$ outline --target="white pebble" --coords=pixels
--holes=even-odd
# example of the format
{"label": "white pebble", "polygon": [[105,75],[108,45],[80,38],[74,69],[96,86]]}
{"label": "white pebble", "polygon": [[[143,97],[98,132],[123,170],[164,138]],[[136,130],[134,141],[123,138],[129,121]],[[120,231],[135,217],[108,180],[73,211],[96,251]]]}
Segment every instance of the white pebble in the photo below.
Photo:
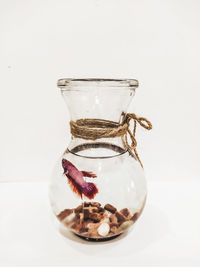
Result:
{"label": "white pebble", "polygon": [[99,235],[104,237],[107,236],[110,230],[110,227],[108,223],[102,223],[97,230]]}

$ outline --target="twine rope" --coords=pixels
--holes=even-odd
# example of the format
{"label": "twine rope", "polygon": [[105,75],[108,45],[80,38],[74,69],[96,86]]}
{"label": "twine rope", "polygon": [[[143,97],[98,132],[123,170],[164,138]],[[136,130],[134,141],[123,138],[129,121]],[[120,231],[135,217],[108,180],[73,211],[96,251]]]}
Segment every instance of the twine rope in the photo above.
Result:
{"label": "twine rope", "polygon": [[[152,125],[150,121],[143,117],[139,117],[133,113],[122,113],[122,123],[118,123],[113,121],[97,119],[80,119],[76,121],[70,121],[70,127],[72,136],[88,140],[94,140],[102,138],[110,138],[121,137],[125,147],[131,152],[131,155],[134,150],[134,155],[139,162],[142,168],[143,165],[136,149],[137,145],[137,142],[135,137],[137,124],[138,123],[139,125],[147,130],[152,130]],[[130,126],[130,121],[133,120],[134,124],[133,131],[131,131]],[[129,135],[131,140],[131,144],[129,144],[128,135]]]}

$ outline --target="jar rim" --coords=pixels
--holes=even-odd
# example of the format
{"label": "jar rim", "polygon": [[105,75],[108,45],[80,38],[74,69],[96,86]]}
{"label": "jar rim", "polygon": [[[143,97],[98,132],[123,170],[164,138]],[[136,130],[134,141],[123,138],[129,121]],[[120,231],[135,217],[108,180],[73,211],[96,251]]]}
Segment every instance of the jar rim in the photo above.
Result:
{"label": "jar rim", "polygon": [[130,87],[136,88],[140,85],[139,84],[138,80],[134,79],[120,79],[100,78],[62,78],[57,81],[57,85],[60,89],[64,90],[66,89],[67,91],[67,87],[83,87],[87,85],[88,86],[108,87],[125,87],[132,88]]}

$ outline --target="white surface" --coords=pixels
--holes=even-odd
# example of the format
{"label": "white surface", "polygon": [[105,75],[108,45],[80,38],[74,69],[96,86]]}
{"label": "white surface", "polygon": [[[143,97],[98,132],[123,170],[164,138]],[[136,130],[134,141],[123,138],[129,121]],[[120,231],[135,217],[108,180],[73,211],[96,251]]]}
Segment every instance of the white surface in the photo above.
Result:
{"label": "white surface", "polygon": [[141,217],[136,224],[134,229],[128,235],[106,243],[89,243],[76,238],[71,234],[67,234],[67,238],[58,232],[54,224],[48,201],[46,183],[0,183],[0,266],[5,267],[22,267],[33,266],[42,267],[46,266],[50,267],[79,266],[117,266],[158,267],[162,266],[179,267],[200,267],[200,226],[199,205],[200,201],[199,188],[200,184],[198,181],[182,182],[176,180],[172,182],[153,182],[149,183],[149,193],[145,209]]}
{"label": "white surface", "polygon": [[0,0],[0,119],[1,123],[0,136],[0,181],[34,180],[47,179],[50,175],[54,163],[66,147],[69,139],[68,114],[63,101],[56,86],[57,79],[63,77],[129,77],[138,78],[140,85],[130,110],[147,117],[153,122],[154,130],[150,133],[139,132],[140,154],[149,177],[156,180],[177,178],[182,179],[199,178],[200,166],[199,161],[200,141],[199,106],[200,90],[200,80],[199,76],[200,62],[200,18],[199,14],[200,6],[200,0],[170,0],[164,1],[152,0],[37,0]]}

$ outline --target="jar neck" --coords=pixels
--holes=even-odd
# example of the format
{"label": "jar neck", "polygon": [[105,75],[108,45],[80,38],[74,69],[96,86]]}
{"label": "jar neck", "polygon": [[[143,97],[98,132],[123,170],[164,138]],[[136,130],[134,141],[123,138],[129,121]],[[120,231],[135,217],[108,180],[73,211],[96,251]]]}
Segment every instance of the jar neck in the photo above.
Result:
{"label": "jar neck", "polygon": [[100,119],[112,121],[119,122],[121,117],[122,112],[126,113],[129,105],[135,93],[135,87],[123,87],[107,86],[104,84],[97,85],[93,84],[86,84],[82,83],[84,84],[80,86],[71,86],[61,89],[62,94],[65,101],[67,105],[70,115],[71,120],[74,121],[81,119]]}
{"label": "jar neck", "polygon": [[[70,116],[72,122],[76,122],[81,120],[84,125],[84,120],[101,120],[118,123],[121,123],[122,119],[122,114],[127,112],[128,107],[133,98],[135,94],[135,90],[138,86],[138,81],[133,79],[122,79],[118,80],[108,79],[62,79],[58,81],[58,86],[61,90],[61,92],[67,105],[69,110]],[[93,144],[94,147],[100,144],[110,144],[114,147],[118,147],[124,150],[124,145],[121,137],[107,138],[102,138],[98,133],[95,137],[89,138],[87,134],[84,138],[80,131],[79,131],[78,135],[74,135],[71,140],[68,149],[72,150],[76,147],[81,146],[85,144]],[[101,139],[94,139],[99,138]]]}

